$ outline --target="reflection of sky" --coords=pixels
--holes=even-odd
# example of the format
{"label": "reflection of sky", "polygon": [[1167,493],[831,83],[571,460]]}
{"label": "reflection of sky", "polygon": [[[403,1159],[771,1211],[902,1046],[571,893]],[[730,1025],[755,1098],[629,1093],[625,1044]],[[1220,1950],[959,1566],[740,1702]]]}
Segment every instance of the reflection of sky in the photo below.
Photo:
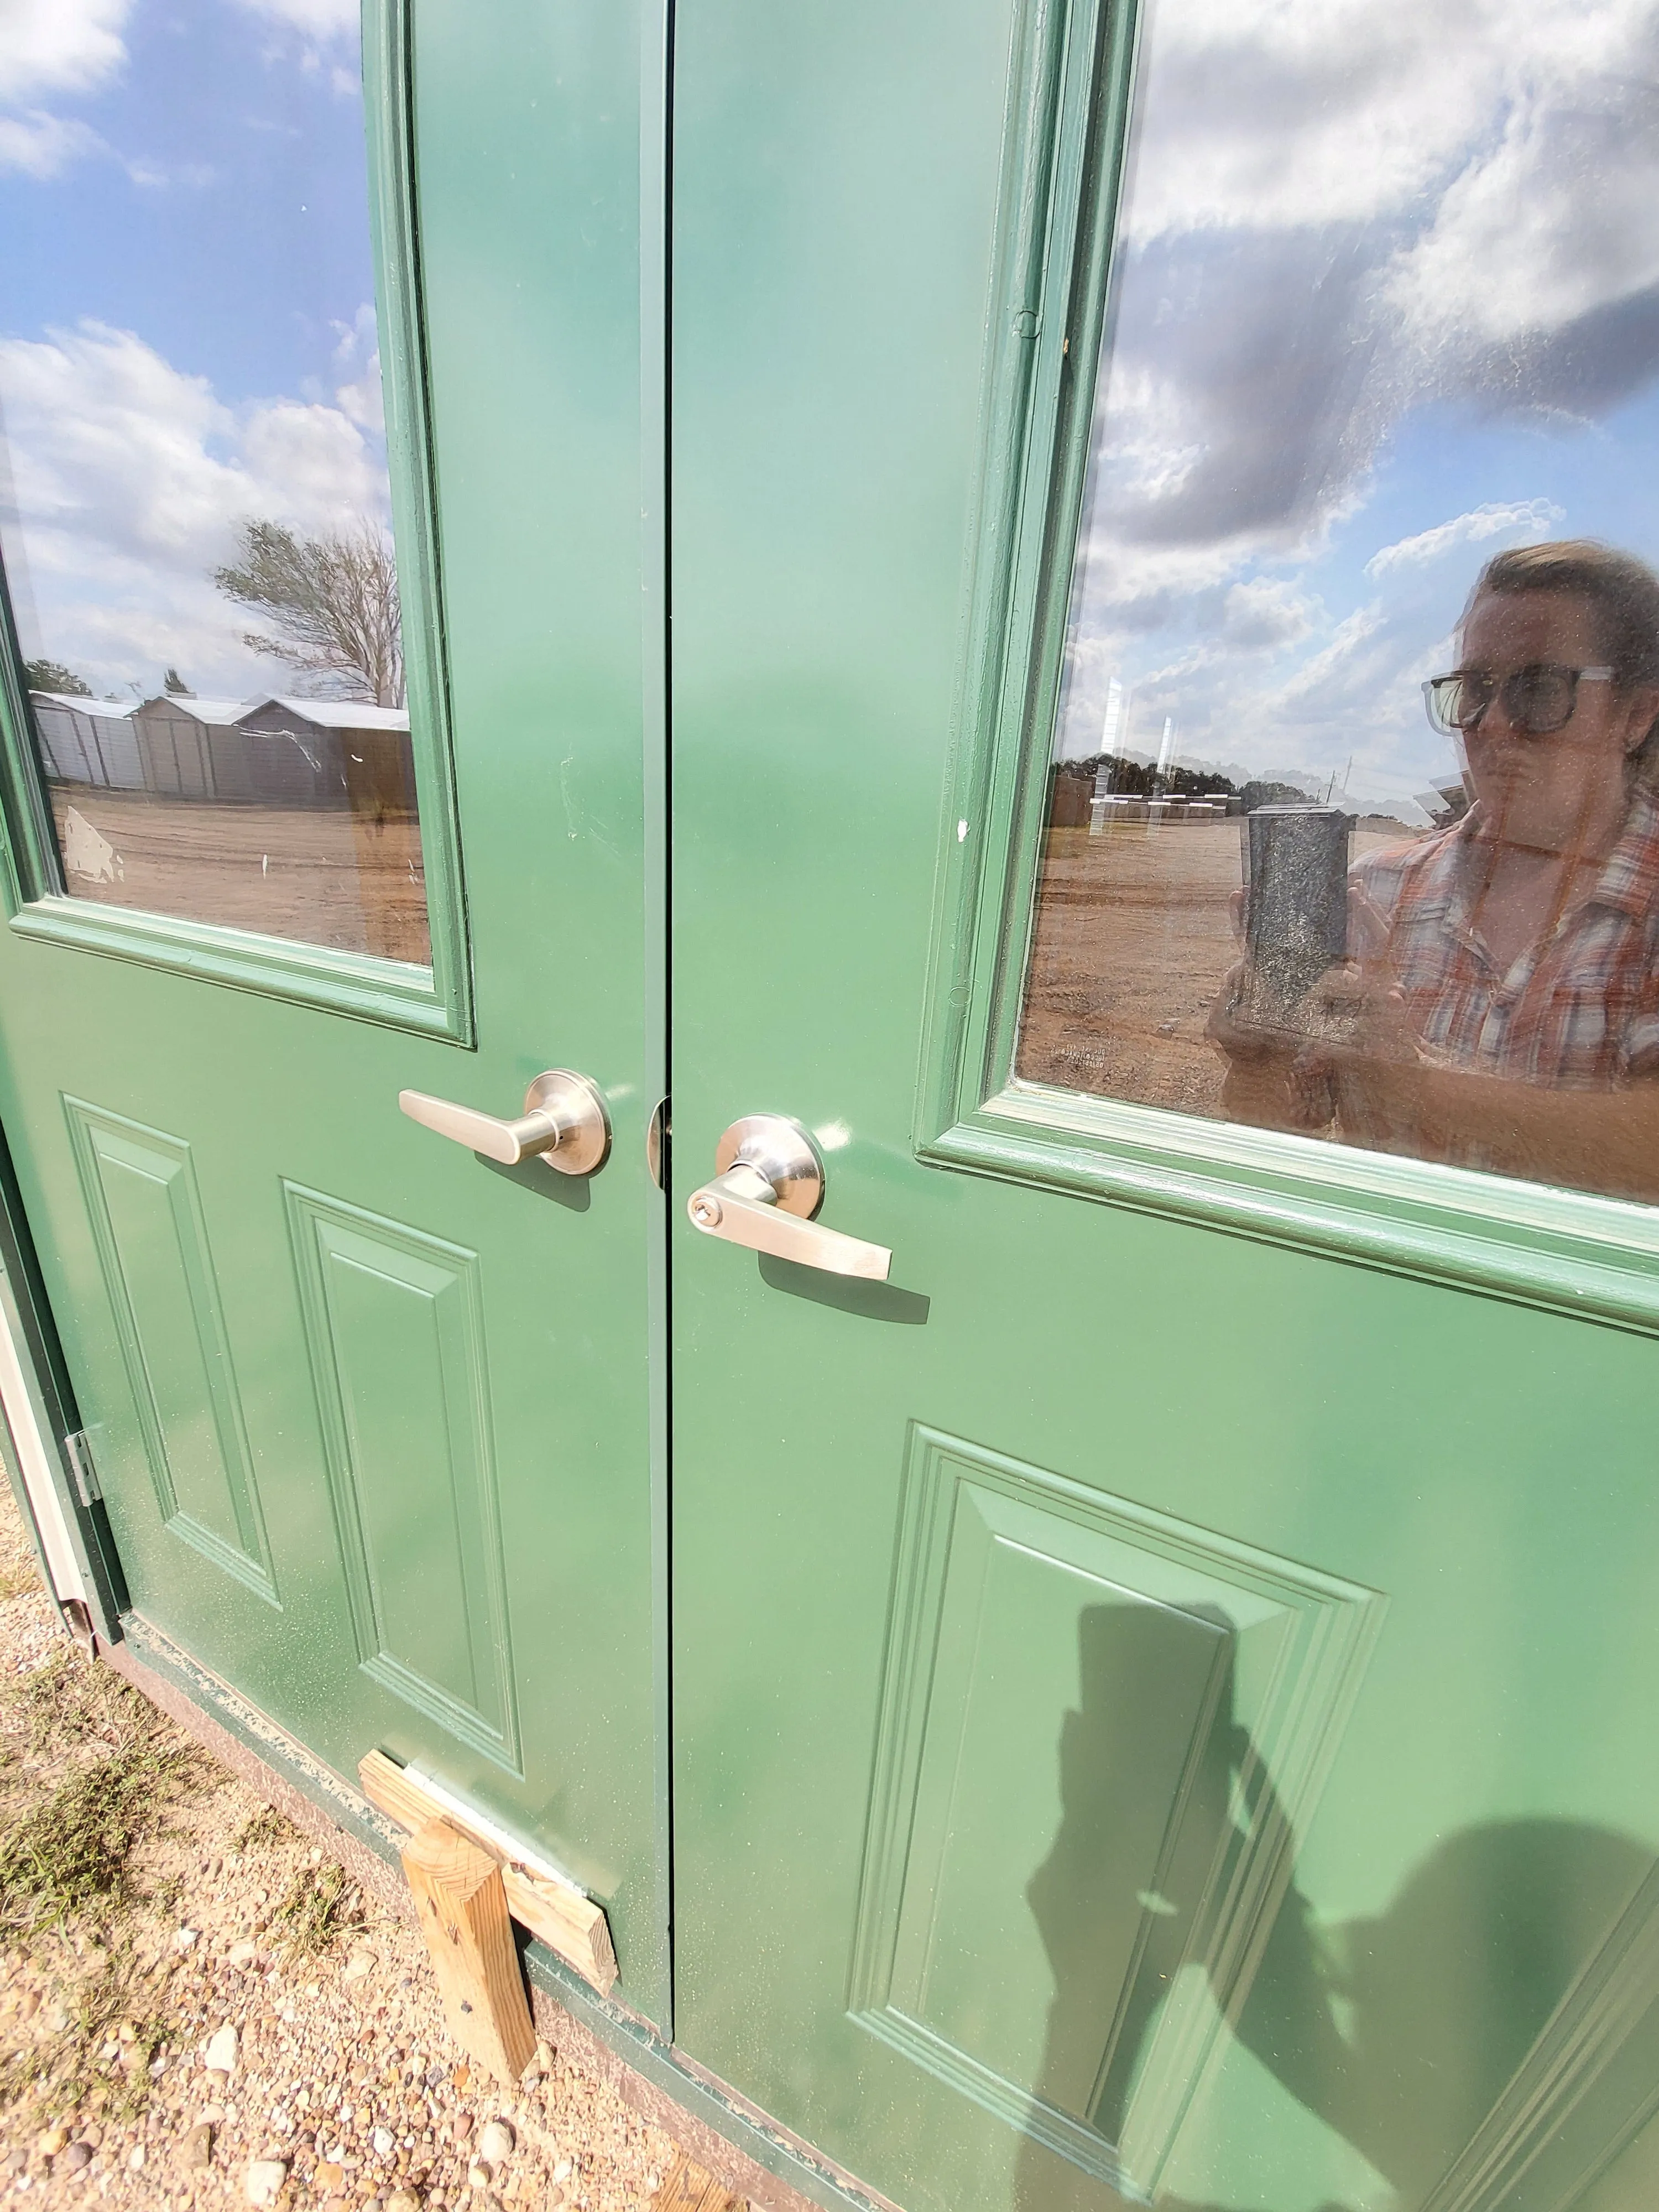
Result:
{"label": "reflection of sky", "polygon": [[1659,534],[1646,497],[1659,404],[1659,234],[1650,219],[1659,179],[1659,21],[1636,0],[1475,0],[1450,21],[1427,0],[1397,0],[1382,43],[1377,12],[1358,0],[1160,0],[1150,19],[1108,386],[1074,613],[1071,681],[1058,745],[1072,757],[1096,750],[1114,677],[1130,701],[1123,745],[1150,756],[1173,716],[1176,757],[1324,781],[1352,771],[1350,801],[1395,806],[1453,768],[1449,748],[1425,725],[1418,681],[1444,663],[1451,629],[1480,564],[1504,544],[1571,535],[1601,537],[1659,561]]}
{"label": "reflection of sky", "polygon": [[204,692],[267,689],[275,672],[237,642],[248,618],[214,592],[208,572],[231,554],[237,522],[260,514],[313,532],[386,511],[356,7],[348,0],[273,0],[259,9],[229,0],[58,0],[0,18],[0,379],[12,483],[5,550],[26,652],[60,659],[102,690],[153,689],[169,662]]}

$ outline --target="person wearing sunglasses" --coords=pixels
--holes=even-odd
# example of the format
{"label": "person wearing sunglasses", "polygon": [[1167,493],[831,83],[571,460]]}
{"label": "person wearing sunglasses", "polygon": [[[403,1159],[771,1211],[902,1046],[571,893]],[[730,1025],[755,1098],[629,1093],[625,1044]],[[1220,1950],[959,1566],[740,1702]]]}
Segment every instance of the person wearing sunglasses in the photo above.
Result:
{"label": "person wearing sunglasses", "polygon": [[1366,855],[1350,872],[1349,962],[1327,974],[1296,1016],[1297,1036],[1247,1027],[1231,1002],[1212,1018],[1210,1033],[1231,1062],[1223,1104],[1235,1117],[1331,1134],[1348,1142],[1626,1197],[1659,1200],[1659,576],[1635,557],[1593,541],[1560,541],[1500,552],[1481,572],[1462,618],[1456,666],[1424,685],[1431,721],[1461,744],[1470,805],[1461,819],[1431,836]]}

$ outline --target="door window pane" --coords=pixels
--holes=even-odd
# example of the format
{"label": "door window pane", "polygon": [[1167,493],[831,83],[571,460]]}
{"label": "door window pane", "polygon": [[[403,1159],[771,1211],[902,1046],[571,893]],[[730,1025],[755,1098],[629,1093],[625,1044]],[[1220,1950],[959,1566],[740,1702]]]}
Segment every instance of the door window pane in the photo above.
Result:
{"label": "door window pane", "polygon": [[426,964],[430,959],[391,521],[370,235],[359,25],[352,5],[247,6],[233,0],[134,0],[134,5],[54,9],[48,35],[28,9],[0,24],[0,226],[8,241],[0,328],[0,537],[38,756],[69,896]]}
{"label": "door window pane", "polygon": [[1659,439],[1659,21],[1621,0],[1539,0],[1458,13],[1351,0],[1153,0],[1149,10],[1079,548],[1017,1073],[1069,1089],[1620,1195],[1659,1198],[1659,508],[1651,497]]}

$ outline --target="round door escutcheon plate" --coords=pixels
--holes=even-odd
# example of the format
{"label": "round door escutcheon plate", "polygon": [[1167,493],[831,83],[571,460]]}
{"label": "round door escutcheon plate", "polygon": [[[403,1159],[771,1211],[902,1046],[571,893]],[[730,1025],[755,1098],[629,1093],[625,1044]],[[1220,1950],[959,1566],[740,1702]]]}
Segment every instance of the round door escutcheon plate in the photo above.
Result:
{"label": "round door escutcheon plate", "polygon": [[589,1078],[572,1070],[552,1070],[536,1076],[526,1091],[525,1115],[539,1111],[553,1116],[560,1130],[557,1146],[538,1155],[547,1167],[566,1176],[586,1176],[597,1173],[607,1161],[611,1146],[611,1127],[603,1093]]}
{"label": "round door escutcheon plate", "polygon": [[779,1211],[810,1220],[823,1205],[824,1175],[822,1160],[809,1133],[799,1122],[781,1115],[763,1115],[743,1117],[731,1124],[718,1141],[715,1158],[715,1175],[723,1175],[739,1162],[755,1168],[775,1189]]}

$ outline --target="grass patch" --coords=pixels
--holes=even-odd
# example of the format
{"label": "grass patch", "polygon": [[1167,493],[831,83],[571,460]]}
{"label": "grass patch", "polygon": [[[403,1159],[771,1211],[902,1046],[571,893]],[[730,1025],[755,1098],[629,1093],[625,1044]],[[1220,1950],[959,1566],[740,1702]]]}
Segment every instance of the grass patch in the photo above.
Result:
{"label": "grass patch", "polygon": [[34,1550],[5,1472],[0,1469],[0,1601],[42,1588]]}
{"label": "grass patch", "polygon": [[301,1832],[275,1807],[265,1805],[246,1822],[235,1838],[233,1849],[245,1854],[252,1850],[270,1848],[297,1839]]}
{"label": "grass patch", "polygon": [[39,1590],[39,1577],[32,1555],[20,1559],[0,1553],[0,1603],[30,1590]]}
{"label": "grass patch", "polygon": [[117,1752],[155,1732],[157,1723],[154,1710],[138,1692],[110,1668],[89,1659],[66,1638],[44,1665],[23,1678],[7,1700],[34,1755],[70,1745],[100,1741]]}
{"label": "grass patch", "polygon": [[293,1956],[318,1957],[329,1949],[339,1936],[363,1922],[362,1894],[340,1865],[332,1862],[300,1868],[271,1917],[269,1931]]}
{"label": "grass patch", "polygon": [[161,1808],[199,1777],[200,1763],[192,1746],[139,1744],[82,1765],[0,1837],[0,1930],[29,1935],[95,1906],[116,1910],[132,1899],[126,1863],[136,1844],[154,1830]]}
{"label": "grass patch", "polygon": [[151,2090],[150,2063],[170,2038],[167,2021],[157,2008],[158,1992],[128,1947],[105,1954],[96,1967],[59,1994],[68,2020],[57,2033],[33,2044],[12,2043],[0,2051],[0,2110],[25,2106],[40,2119],[74,2109],[113,2122],[127,2121],[142,2111]]}

